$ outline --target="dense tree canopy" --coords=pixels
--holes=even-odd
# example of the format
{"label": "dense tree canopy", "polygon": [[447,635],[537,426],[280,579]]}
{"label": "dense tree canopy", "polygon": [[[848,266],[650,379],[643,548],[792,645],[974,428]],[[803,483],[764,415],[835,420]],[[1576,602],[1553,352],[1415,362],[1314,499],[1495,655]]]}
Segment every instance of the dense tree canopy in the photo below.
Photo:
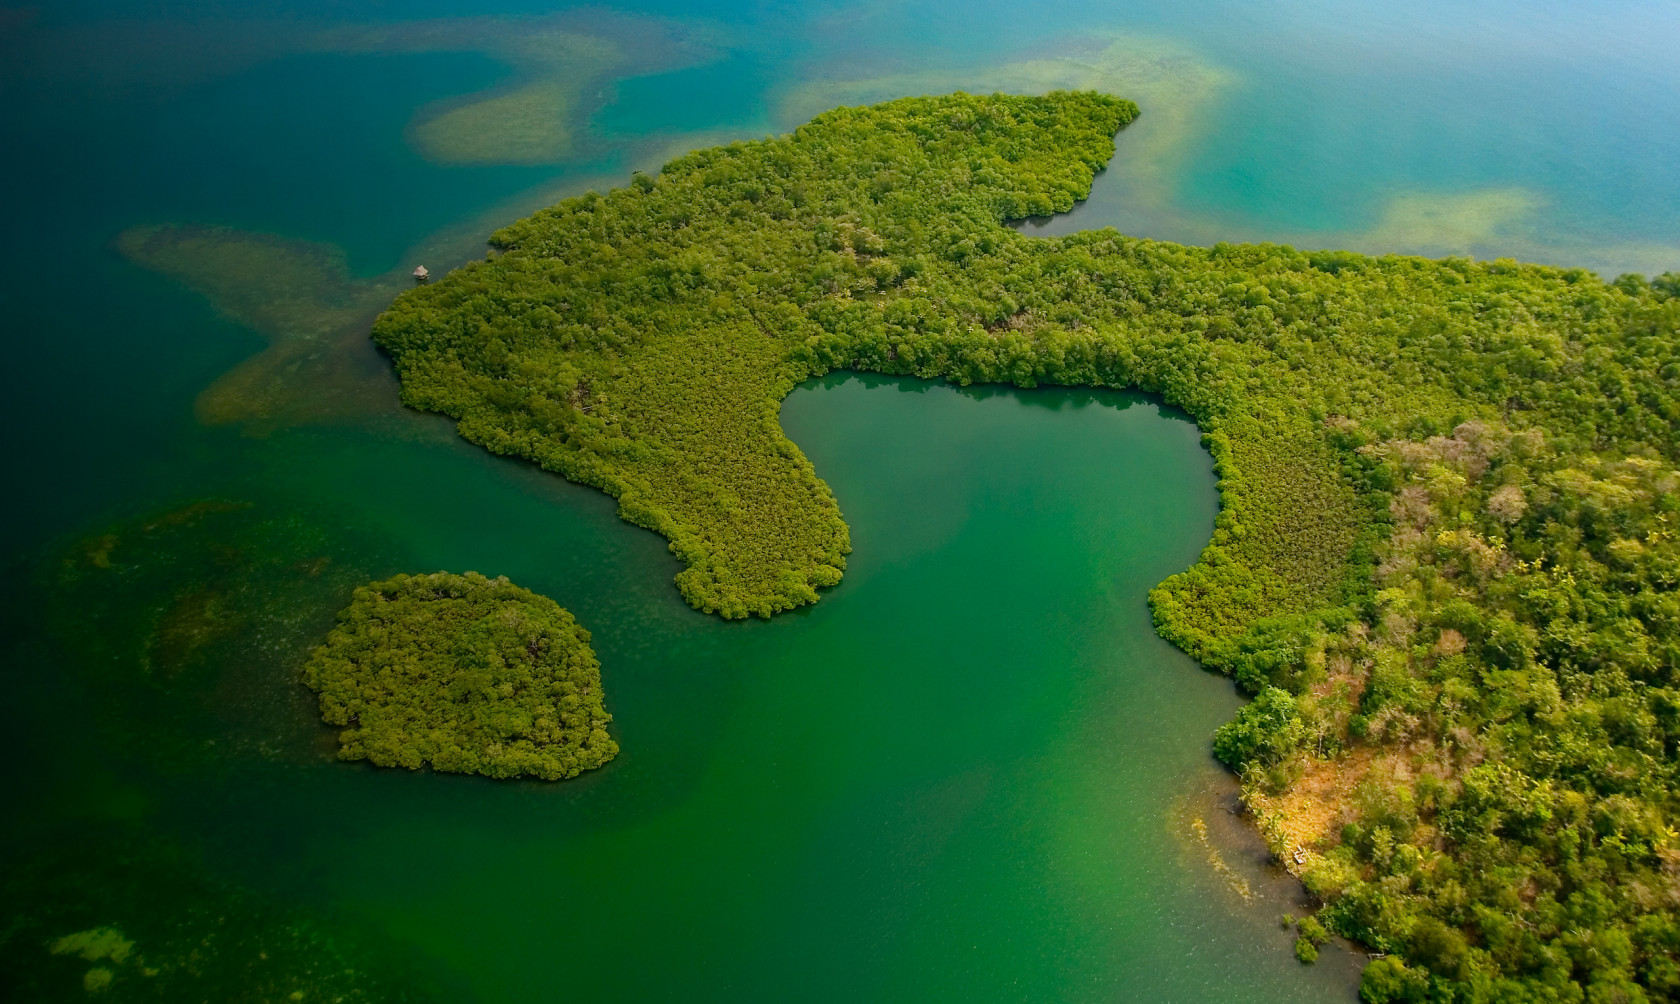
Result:
{"label": "dense tree canopy", "polygon": [[557,603],[498,578],[437,574],[396,577],[358,589],[336,627],[306,665],[305,682],[319,693],[323,719],[342,728],[340,758],[415,769],[427,764],[440,771],[479,773],[498,778],[532,775],[549,780],[568,778],[608,762],[618,751],[607,731],[599,668],[586,631]]}
{"label": "dense tree canopy", "polygon": [[814,600],[843,573],[848,536],[833,496],[776,422],[779,402],[798,382],[840,367],[975,382],[1133,387],[1157,393],[1198,420],[1220,476],[1222,511],[1201,561],[1151,594],[1163,635],[1261,696],[1215,739],[1218,754],[1240,772],[1273,845],[1324,901],[1323,923],[1391,954],[1366,973],[1369,1000],[1680,1000],[1680,843],[1674,766],[1680,753],[1680,555],[1668,521],[1680,505],[1675,426],[1680,417],[1680,275],[1606,282],[1581,269],[1245,246],[1190,247],[1097,231],[1041,240],[1008,229],[1005,219],[1068,209],[1088,188],[1136,106],[1098,94],[1060,93],[1035,98],[957,95],[830,111],[785,137],[694,152],[620,190],[570,199],[494,234],[499,253],[400,297],[374,327],[401,374],[406,403],[454,416],[466,438],[611,492],[625,518],[664,534],[684,566],[677,584],[692,605],[730,617],[769,614]]}

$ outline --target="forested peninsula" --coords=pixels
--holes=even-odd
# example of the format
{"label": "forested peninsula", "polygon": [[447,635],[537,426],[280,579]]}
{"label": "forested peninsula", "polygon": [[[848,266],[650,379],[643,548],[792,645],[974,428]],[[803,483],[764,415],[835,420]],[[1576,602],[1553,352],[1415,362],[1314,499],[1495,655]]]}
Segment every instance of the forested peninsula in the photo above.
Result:
{"label": "forested peninsula", "polygon": [[1367,967],[1362,993],[1370,1001],[1680,1000],[1680,843],[1675,769],[1680,752],[1680,456],[1680,275],[1603,281],[1584,269],[1300,250],[1274,245],[1191,247],[1098,231],[1045,240],[1014,232],[1004,220],[1070,209],[1112,154],[1114,134],[1138,113],[1131,103],[1089,92],[1036,97],[952,95],[830,111],[782,138],[693,152],[620,190],[570,199],[493,234],[492,256],[399,297],[373,331],[398,366],[406,404],[454,416],[464,437],[612,493],[625,519],[661,532],[685,567],[676,582],[692,606],[728,617],[765,616],[816,600],[844,571],[848,534],[832,494],[778,425],[778,403],[797,383],[839,368],[979,382],[1142,388],[1191,414],[1216,462],[1223,510],[1200,562],[1151,594],[1160,633],[1258,697],[1215,737],[1274,849],[1324,903],[1316,920],[1387,955]]}

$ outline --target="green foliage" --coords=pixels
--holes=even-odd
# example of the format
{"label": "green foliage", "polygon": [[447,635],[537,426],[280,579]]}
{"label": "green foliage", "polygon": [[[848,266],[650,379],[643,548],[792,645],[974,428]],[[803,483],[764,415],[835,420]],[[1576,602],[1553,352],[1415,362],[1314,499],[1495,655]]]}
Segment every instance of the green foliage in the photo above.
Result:
{"label": "green foliage", "polygon": [[479,773],[498,778],[532,775],[548,780],[568,778],[608,762],[619,749],[607,732],[599,668],[586,632],[556,603],[501,579],[437,573],[417,576],[401,575],[360,588],[323,646],[317,649],[304,670],[304,681],[319,693],[322,716],[331,725],[342,726],[340,758],[417,769],[426,763],[441,771]]}
{"label": "green foliage", "polygon": [[1294,946],[1295,955],[1302,964],[1314,964],[1319,956],[1318,947],[1329,940],[1329,933],[1314,916],[1302,917],[1298,924],[1298,937]]}
{"label": "green foliage", "polygon": [[494,234],[499,253],[398,298],[373,330],[401,373],[405,403],[454,416],[464,437],[610,492],[625,518],[664,534],[684,567],[676,582],[691,605],[735,618],[811,603],[843,573],[848,536],[833,496],[777,424],[778,402],[799,382],[840,367],[975,382],[1133,387],[1158,394],[1197,420],[1218,472],[1222,509],[1202,560],[1151,593],[1156,626],[1165,637],[1262,696],[1215,738],[1220,757],[1282,786],[1317,757],[1388,765],[1339,796],[1352,823],[1304,868],[1332,928],[1391,954],[1368,969],[1367,1000],[1674,999],[1680,974],[1673,961],[1680,874],[1675,761],[1680,751],[1680,556],[1668,521],[1679,508],[1680,280],[1604,282],[1580,269],[1229,245],[1195,248],[1098,231],[1040,240],[1003,226],[1004,219],[1067,209],[1082,196],[1136,107],[1098,94],[1058,93],[1036,98],[956,95],[829,111],[787,136],[692,153],[622,190],[568,200]]}
{"label": "green foliage", "polygon": [[1424,976],[1408,968],[1403,961],[1391,955],[1376,960],[1366,967],[1362,975],[1360,994],[1362,1000],[1372,1004],[1414,1004],[1429,1000],[1429,988]]}
{"label": "green foliage", "polygon": [[1314,916],[1305,916],[1298,922],[1298,936],[1294,946],[1295,955],[1302,964],[1314,964],[1319,956],[1318,947],[1329,940],[1329,933]]}
{"label": "green foliage", "polygon": [[1311,964],[1316,962],[1319,954],[1317,946],[1308,938],[1302,936],[1297,938],[1293,948],[1297,959],[1304,964]]}
{"label": "green foliage", "polygon": [[1676,718],[1680,548],[1669,531],[1680,475],[1658,443],[1584,442],[1561,422],[1518,431],[1499,421],[1470,421],[1443,435],[1372,442],[1358,449],[1391,491],[1390,532],[1380,546],[1368,616],[1358,630],[1326,643],[1337,660],[1364,673],[1365,686],[1349,723],[1371,744],[1409,751],[1411,779],[1361,785],[1357,801],[1361,824],[1347,827],[1335,856],[1362,869],[1359,881],[1342,882],[1325,914],[1341,932],[1403,954],[1365,982],[1369,1000],[1546,998],[1672,1000],[1680,989],[1673,960],[1680,889],[1680,847],[1676,839]]}
{"label": "green foliage", "polygon": [[1254,766],[1270,766],[1296,750],[1305,735],[1305,729],[1297,711],[1295,700],[1289,693],[1275,687],[1265,687],[1253,702],[1244,707],[1235,719],[1216,730],[1213,744],[1215,755],[1223,762],[1240,773]]}
{"label": "green foliage", "polygon": [[[777,424],[778,401],[800,381],[842,364],[985,381],[1034,371],[1028,338],[1007,324],[1022,305],[964,291],[966,322],[946,323],[933,303],[972,260],[1025,240],[995,225],[998,218],[1068,210],[1112,152],[1111,135],[1136,112],[1125,102],[1087,95],[1034,102],[980,98],[897,102],[887,111],[841,108],[782,139],[695,152],[666,165],[659,177],[612,193],[568,200],[492,235],[505,252],[400,297],[376,324],[375,337],[396,359],[407,404],[456,416],[462,434],[497,452],[519,455],[617,496],[624,518],[664,534],[686,567],[676,581],[689,603],[730,617],[762,616],[817,600],[817,590],[839,582],[850,542],[833,495]],[[966,345],[953,353],[944,342],[961,329]]]}

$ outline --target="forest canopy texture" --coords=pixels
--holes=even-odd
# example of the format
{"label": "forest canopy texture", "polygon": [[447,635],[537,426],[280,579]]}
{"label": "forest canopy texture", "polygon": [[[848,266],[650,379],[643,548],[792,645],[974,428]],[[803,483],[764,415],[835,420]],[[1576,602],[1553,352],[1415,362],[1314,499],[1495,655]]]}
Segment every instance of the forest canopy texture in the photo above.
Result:
{"label": "forest canopy texture", "polygon": [[441,573],[399,576],[360,588],[323,645],[316,649],[303,671],[306,684],[319,693],[323,719],[342,728],[340,758],[417,769],[429,763],[436,770],[507,778],[529,775],[548,780],[568,778],[612,760],[619,748],[607,733],[599,666],[587,634],[566,611],[550,600],[498,578]]}
{"label": "forest canopy texture", "polygon": [[373,332],[397,363],[406,404],[454,416],[464,437],[612,493],[625,518],[665,535],[684,567],[676,582],[692,606],[728,617],[763,616],[816,600],[844,571],[848,535],[832,494],[777,424],[779,402],[799,381],[844,368],[958,381],[1142,388],[1187,411],[1200,425],[1219,472],[1222,510],[1201,561],[1151,594],[1158,630],[1259,697],[1215,737],[1276,850],[1324,902],[1317,922],[1389,954],[1367,968],[1363,992],[1369,1001],[1680,1000],[1680,858],[1675,771],[1680,740],[1680,475],[1675,472],[1680,396],[1680,276],[1606,282],[1581,269],[1245,246],[1190,247],[1097,231],[1044,240],[1010,230],[1004,220],[1069,209],[1086,192],[1137,107],[1102,94],[1058,93],[1040,97],[952,95],[830,111],[784,137],[694,152],[620,190],[570,199],[495,233],[496,254],[397,298]]}

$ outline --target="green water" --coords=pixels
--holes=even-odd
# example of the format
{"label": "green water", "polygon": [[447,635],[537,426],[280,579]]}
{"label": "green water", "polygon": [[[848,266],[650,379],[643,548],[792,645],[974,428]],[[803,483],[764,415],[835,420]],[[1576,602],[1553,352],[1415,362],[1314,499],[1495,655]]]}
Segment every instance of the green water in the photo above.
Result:
{"label": "green water", "polygon": [[[551,3],[71,0],[44,10],[0,13],[0,174],[10,491],[0,495],[0,626],[3,900],[14,935],[0,943],[8,999],[79,1000],[85,962],[48,953],[51,937],[117,924],[156,962],[213,917],[229,936],[209,997],[234,1000],[261,945],[281,964],[339,953],[388,989],[411,978],[445,1000],[1350,1000],[1362,957],[1336,950],[1301,968],[1277,919],[1299,895],[1229,809],[1235,782],[1209,759],[1208,738],[1240,699],[1151,632],[1146,590],[1196,557],[1217,507],[1209,459],[1185,419],[1133,396],[954,388],[838,376],[790,396],[782,423],[835,491],[856,547],[844,582],[816,606],[766,622],[726,625],[682,605],[663,540],[618,521],[611,499],[460,442],[447,422],[400,409],[393,376],[364,336],[380,297],[346,284],[426,262],[437,272],[480,252],[486,232],[563,193],[613,184],[679,150],[783,128],[826,104],[951,88],[1109,86],[1144,103],[1088,203],[1029,232],[1100,226],[1182,240],[1268,239],[1386,251],[1520,255],[1614,271],[1680,268],[1680,18],[1662,4],[1358,4],[645,4],[545,21]],[[564,785],[509,784],[340,764],[295,671],[360,580],[433,568],[503,574],[568,606],[593,633],[623,754],[606,769]],[[524,92],[571,109],[551,163],[438,163],[413,140],[428,115]],[[117,234],[157,223],[272,233],[255,271],[217,251],[172,272],[121,257]],[[202,407],[233,366],[253,367],[275,410]],[[553,25],[609,43],[598,64],[548,59]],[[519,138],[531,123],[494,105],[474,126]],[[344,274],[295,268],[335,252]]]}
{"label": "green water", "polygon": [[[442,814],[431,799],[397,805],[376,840],[341,863],[348,903],[468,970],[497,958],[483,985],[490,999],[530,999],[551,981],[621,999],[1070,999],[1124,995],[1193,1000],[1208,991],[1308,1000],[1326,987],[1326,973],[1301,985],[1265,920],[1231,923],[1242,902],[1201,874],[1173,805],[1214,773],[1203,750],[1170,737],[1210,729],[1235,707],[1231,691],[1149,634],[1145,590],[1192,557],[1214,514],[1210,470],[1189,424],[1145,404],[1067,394],[975,396],[926,386],[835,381],[795,395],[783,414],[789,433],[826,472],[850,519],[858,552],[845,586],[811,611],[769,625],[714,626],[681,611],[596,635],[603,660],[615,666],[613,698],[626,753],[611,771],[570,792],[477,786]],[[581,956],[615,962],[582,975],[552,941],[557,930]],[[539,588],[572,592],[534,568],[522,573]],[[1214,925],[1237,937],[1203,940],[1190,933]],[[586,925],[567,925],[568,904],[585,905]],[[1201,886],[1205,898],[1185,902],[1185,886]]]}
{"label": "green water", "polygon": [[[1341,956],[1302,971],[1274,918],[1292,903],[1273,891],[1247,902],[1210,869],[1190,820],[1220,815],[1225,782],[1203,739],[1238,706],[1233,690],[1152,634],[1144,596],[1152,584],[1194,559],[1216,513],[1211,465],[1190,422],[1138,397],[1059,391],[993,393],[906,382],[835,378],[796,392],[783,410],[786,430],[825,472],[851,523],[856,551],[845,585],[815,607],[769,623],[725,624],[690,612],[666,585],[676,566],[654,536],[619,525],[603,498],[441,438],[424,445],[354,436],[287,436],[264,475],[295,511],[321,512],[319,492],[364,486],[363,511],[339,511],[341,524],[420,544],[397,557],[390,546],[340,545],[374,575],[404,567],[468,567],[510,576],[564,603],[593,628],[624,753],[609,768],[568,785],[507,784],[343,766],[308,755],[323,745],[302,701],[257,681],[252,709],[200,728],[226,744],[261,721],[275,747],[219,763],[131,764],[121,772],[155,818],[194,834],[216,864],[244,884],[317,907],[418,949],[428,964],[485,1000],[546,999],[555,987],[622,1000],[1200,999],[1311,1000],[1344,995],[1350,971]],[[1239,844],[1224,853],[1258,882],[1265,878]]]}

